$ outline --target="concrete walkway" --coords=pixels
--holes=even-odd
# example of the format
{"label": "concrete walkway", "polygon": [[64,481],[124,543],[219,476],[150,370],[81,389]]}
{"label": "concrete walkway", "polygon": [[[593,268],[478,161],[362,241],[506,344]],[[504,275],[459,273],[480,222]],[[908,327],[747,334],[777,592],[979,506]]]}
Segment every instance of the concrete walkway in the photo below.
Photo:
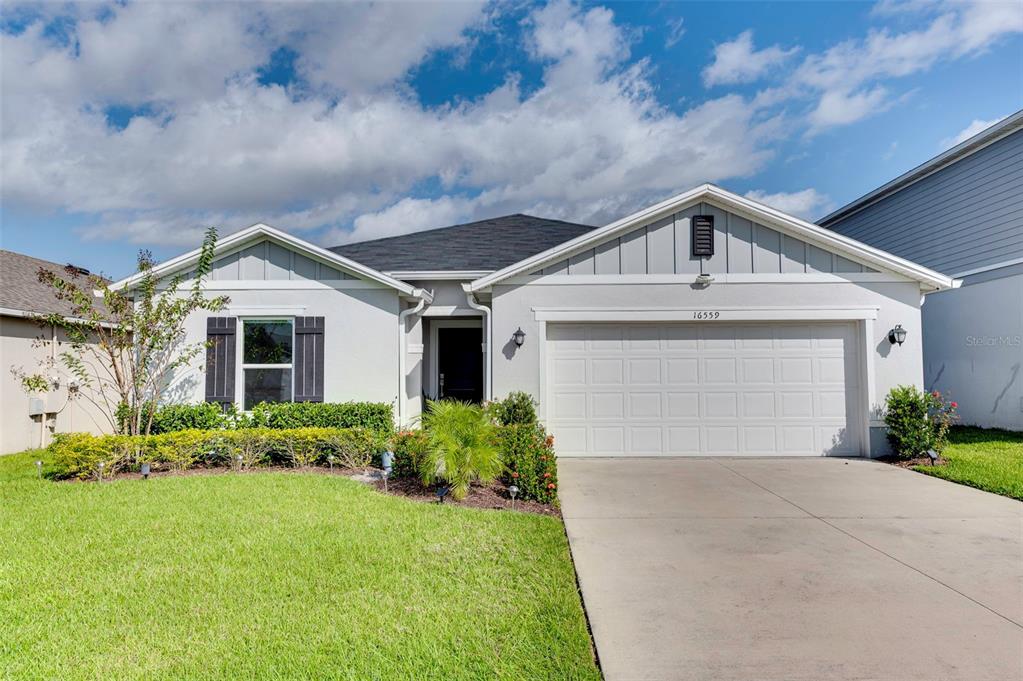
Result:
{"label": "concrete walkway", "polygon": [[568,535],[602,667],[608,680],[658,679],[823,681],[835,679],[1007,681],[1023,679],[1023,503],[878,463],[859,460],[817,459],[565,459],[559,463],[561,496]]}

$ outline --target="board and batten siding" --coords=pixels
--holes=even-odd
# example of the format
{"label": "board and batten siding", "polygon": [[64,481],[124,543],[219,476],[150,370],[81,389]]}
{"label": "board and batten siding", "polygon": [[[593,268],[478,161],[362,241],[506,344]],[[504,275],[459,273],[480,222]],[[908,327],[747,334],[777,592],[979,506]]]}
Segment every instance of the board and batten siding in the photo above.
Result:
{"label": "board and batten siding", "polygon": [[[536,275],[696,274],[753,273],[835,273],[875,271],[860,264],[707,203],[701,203],[601,244],[532,273]],[[695,215],[714,215],[714,256],[707,257],[693,256],[691,245],[691,218]]]}
{"label": "board and batten siding", "polygon": [[954,274],[1023,258],[1023,130],[1019,130],[855,212],[824,225],[837,232],[939,271]]}
{"label": "board and batten siding", "polygon": [[257,280],[310,280],[331,281],[357,278],[335,268],[319,262],[271,241],[266,240],[239,251],[220,258],[213,262],[210,279],[214,281]]}

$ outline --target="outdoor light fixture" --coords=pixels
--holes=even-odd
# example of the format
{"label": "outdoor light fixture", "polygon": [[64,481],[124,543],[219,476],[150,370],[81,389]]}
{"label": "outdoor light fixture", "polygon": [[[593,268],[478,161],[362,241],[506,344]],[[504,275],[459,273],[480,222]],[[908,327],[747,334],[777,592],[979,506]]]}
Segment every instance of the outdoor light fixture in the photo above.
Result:
{"label": "outdoor light fixture", "polygon": [[148,479],[151,471],[151,465],[148,461],[141,464],[141,472],[143,479]]}
{"label": "outdoor light fixture", "polygon": [[105,462],[99,462],[98,467],[98,476],[100,481],[104,480],[103,479],[103,475],[105,466]]}
{"label": "outdoor light fixture", "polygon": [[517,347],[521,347],[523,345],[525,338],[525,333],[520,327],[513,333],[512,337],[514,342]]}
{"label": "outdoor light fixture", "polygon": [[384,451],[381,456],[382,463],[384,486],[386,492],[387,490],[388,480],[393,470],[393,453],[390,451]]}
{"label": "outdoor light fixture", "polygon": [[889,331],[888,338],[891,344],[898,344],[900,347],[906,339],[907,333],[905,329],[898,323],[894,328]]}
{"label": "outdoor light fixture", "polygon": [[242,467],[243,455],[240,454],[235,457],[237,468],[240,471]]}
{"label": "outdoor light fixture", "polygon": [[41,460],[37,460],[35,463],[37,470],[37,474],[40,480],[41,478],[42,480],[42,468],[43,464]]}
{"label": "outdoor light fixture", "polygon": [[512,501],[513,508],[519,489],[517,485],[512,484],[508,487],[508,491]]}
{"label": "outdoor light fixture", "polygon": [[930,460],[930,465],[934,465],[937,463],[939,456],[938,452],[932,449],[928,449],[926,453]]}
{"label": "outdoor light fixture", "polygon": [[449,486],[440,486],[436,491],[436,495],[438,498],[439,503],[443,503],[445,497],[449,492]]}
{"label": "outdoor light fixture", "polygon": [[327,458],[329,466],[330,472],[333,472],[333,467],[335,460],[335,458],[333,454],[329,454]]}
{"label": "outdoor light fixture", "polygon": [[695,284],[701,287],[705,288],[715,281],[711,275],[703,273],[697,276],[695,280]]}

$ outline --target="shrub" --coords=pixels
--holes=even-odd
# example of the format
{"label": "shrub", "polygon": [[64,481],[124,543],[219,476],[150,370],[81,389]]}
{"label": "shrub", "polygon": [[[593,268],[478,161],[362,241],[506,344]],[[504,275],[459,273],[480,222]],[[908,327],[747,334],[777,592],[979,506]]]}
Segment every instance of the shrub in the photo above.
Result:
{"label": "shrub", "polygon": [[915,386],[897,386],[891,389],[886,399],[885,421],[887,428],[887,436],[895,453],[899,456],[908,458],[918,456],[931,449],[941,453],[946,446],[949,428],[956,419],[957,403],[946,400],[939,391],[929,393],[918,390]]}
{"label": "shrub", "polygon": [[527,392],[517,391],[511,393],[505,398],[490,405],[495,418],[502,426],[536,423],[537,418],[535,408],[536,402]]}
{"label": "shrub", "polygon": [[392,475],[397,478],[409,478],[420,477],[420,464],[429,445],[429,440],[425,432],[421,430],[401,430],[390,438],[390,449],[394,457],[392,463]]}
{"label": "shrub", "polygon": [[546,434],[545,430],[538,424],[507,425],[499,430],[501,453],[506,469],[503,479],[508,484],[515,484],[519,489],[518,495],[520,499],[534,500],[543,503],[557,503],[557,473],[556,458],[553,448],[553,437]]}
{"label": "shrub", "polygon": [[336,403],[286,402],[274,403],[264,402],[255,406],[251,412],[252,426],[279,429],[287,429],[311,427],[332,428],[364,428],[389,433],[394,431],[393,412],[391,405],[383,403],[355,402]]}
{"label": "shrub", "polygon": [[422,419],[428,441],[428,445],[420,462],[419,471],[424,484],[442,481],[449,485],[452,498],[459,501],[467,495],[471,483],[475,480],[490,482],[497,478],[503,468],[496,440],[496,429],[488,413],[482,408],[472,404],[451,400],[429,402],[427,412]]}
{"label": "shrub", "polygon": [[368,465],[382,448],[381,436],[374,431],[360,428],[346,429],[311,428],[284,430],[261,428],[215,431],[187,430],[148,436],[69,434],[56,437],[50,447],[55,476],[59,478],[95,479],[101,461],[104,465],[104,476],[125,470],[137,470],[141,463],[148,462],[156,469],[163,467],[180,472],[198,465],[211,466],[231,466],[240,455],[242,467],[249,468],[279,463],[302,466],[325,463],[328,455],[335,454],[342,466],[358,467]]}
{"label": "shrub", "polygon": [[238,414],[236,407],[232,404],[226,413],[218,403],[199,403],[197,404],[171,404],[162,406],[155,412],[150,433],[156,434],[187,430],[212,430],[221,429],[233,426]]}

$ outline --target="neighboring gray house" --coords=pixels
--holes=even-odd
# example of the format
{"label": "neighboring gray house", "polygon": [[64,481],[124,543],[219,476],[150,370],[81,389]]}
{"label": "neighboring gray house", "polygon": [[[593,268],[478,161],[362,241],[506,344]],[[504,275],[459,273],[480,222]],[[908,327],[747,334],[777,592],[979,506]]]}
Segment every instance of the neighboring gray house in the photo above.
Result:
{"label": "neighboring gray house", "polygon": [[943,272],[963,281],[958,289],[929,295],[923,308],[925,387],[949,393],[958,404],[963,423],[1023,430],[1023,110],[820,220],[822,226]]}
{"label": "neighboring gray house", "polygon": [[[51,288],[37,279],[41,267],[61,274],[67,266],[0,249],[0,455],[48,445],[55,433],[85,431],[97,433],[111,430],[101,408],[96,405],[93,392],[86,387],[68,392],[71,377],[57,359],[67,336],[53,325],[41,326],[34,321],[37,315],[54,314],[71,315],[73,311],[70,303],[56,299]],[[43,373],[51,382],[47,392],[28,394],[11,368],[21,370],[27,374]]]}
{"label": "neighboring gray house", "polygon": [[[216,315],[197,314],[187,323],[189,340],[211,340],[204,376],[202,362],[175,377],[181,399],[236,404],[245,409],[262,400],[392,401],[399,423],[408,424],[423,411],[423,396],[483,400],[521,389],[535,396],[561,456],[758,455],[870,455],[885,451],[878,409],[891,386],[922,383],[920,306],[923,293],[951,288],[951,278],[711,185],[703,185],[600,228],[520,215],[326,249],[265,225],[255,225],[220,240],[208,292],[232,297],[228,309]],[[157,275],[190,270],[198,254],[196,250],[156,267]],[[903,346],[889,342],[889,330],[901,325],[908,333]],[[114,285],[131,288],[134,277]]]}

